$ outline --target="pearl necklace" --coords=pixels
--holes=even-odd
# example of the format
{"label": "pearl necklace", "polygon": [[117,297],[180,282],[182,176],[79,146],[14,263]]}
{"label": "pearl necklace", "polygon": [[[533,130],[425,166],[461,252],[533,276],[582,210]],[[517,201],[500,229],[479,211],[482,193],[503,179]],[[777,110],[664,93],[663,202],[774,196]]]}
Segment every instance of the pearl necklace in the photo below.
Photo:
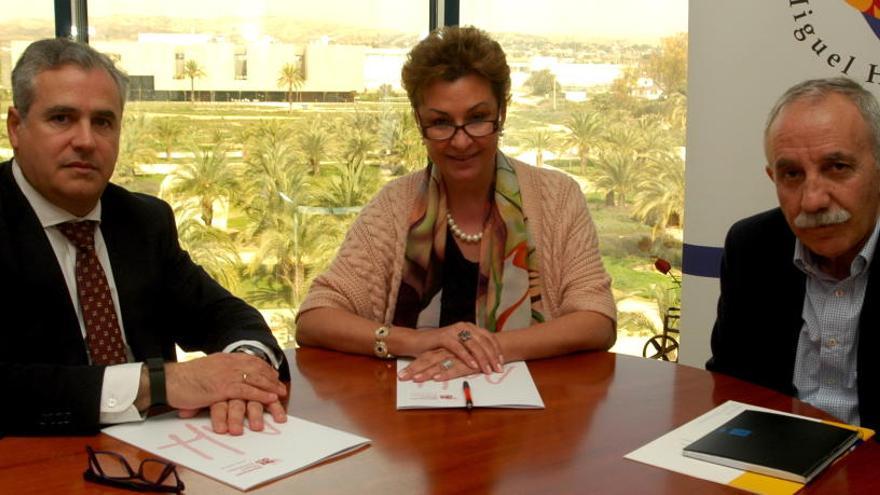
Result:
{"label": "pearl necklace", "polygon": [[480,242],[483,236],[483,231],[476,234],[468,234],[464,232],[458,227],[451,214],[452,213],[447,212],[446,216],[448,224],[454,236],[460,240],[467,243],[476,243]]}

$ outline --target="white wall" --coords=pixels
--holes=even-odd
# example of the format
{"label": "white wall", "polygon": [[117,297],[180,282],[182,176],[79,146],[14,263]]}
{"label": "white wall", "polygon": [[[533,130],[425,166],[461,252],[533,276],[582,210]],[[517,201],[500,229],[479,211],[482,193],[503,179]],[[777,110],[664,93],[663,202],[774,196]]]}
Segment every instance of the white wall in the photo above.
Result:
{"label": "white wall", "polygon": [[691,246],[721,249],[729,225],[742,217],[776,206],[774,189],[763,170],[764,162],[762,137],[766,116],[776,99],[791,85],[808,78],[848,75],[880,96],[880,40],[859,11],[844,1],[812,0],[738,0],[734,2],[717,0],[689,0],[689,68],[687,174],[683,310],[680,363],[702,367],[710,355],[709,342],[718,293],[717,278],[693,274],[700,260],[688,254]]}
{"label": "white wall", "polygon": [[[304,55],[306,79],[299,91],[325,91],[330,92],[363,91],[365,87],[364,78],[367,48],[360,46],[311,44],[304,47],[292,44],[256,42],[241,46],[222,41],[206,41],[199,37],[186,38],[173,34],[166,39],[159,36],[146,37],[141,41],[104,41],[93,44],[97,50],[120,56],[119,65],[131,75],[154,75],[155,90],[190,90],[190,79],[176,79],[175,53],[183,53],[186,60],[195,59],[206,74],[194,82],[197,91],[282,91],[277,82],[282,66],[288,63],[295,63]],[[247,52],[247,79],[235,80],[234,61],[235,51],[244,47]],[[17,60],[31,41],[11,41],[12,60]]]}

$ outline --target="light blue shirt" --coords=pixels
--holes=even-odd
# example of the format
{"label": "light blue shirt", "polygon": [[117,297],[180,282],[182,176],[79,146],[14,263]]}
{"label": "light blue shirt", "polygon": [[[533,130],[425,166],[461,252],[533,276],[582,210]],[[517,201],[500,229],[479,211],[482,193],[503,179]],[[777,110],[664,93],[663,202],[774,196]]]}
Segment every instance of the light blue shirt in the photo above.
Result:
{"label": "light blue shirt", "polygon": [[872,260],[880,228],[878,221],[868,240],[851,264],[849,276],[842,280],[838,280],[818,269],[812,253],[797,239],[793,260],[796,267],[806,274],[806,288],[802,314],[804,324],[799,335],[794,372],[794,384],[799,398],[849,424],[859,424],[857,377],[857,361],[859,320],[864,300]]}

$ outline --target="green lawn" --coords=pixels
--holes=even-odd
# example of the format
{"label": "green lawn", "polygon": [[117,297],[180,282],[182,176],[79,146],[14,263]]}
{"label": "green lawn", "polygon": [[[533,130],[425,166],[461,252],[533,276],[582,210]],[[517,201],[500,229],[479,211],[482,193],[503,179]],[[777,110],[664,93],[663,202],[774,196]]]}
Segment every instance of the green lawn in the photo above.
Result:
{"label": "green lawn", "polygon": [[650,299],[654,297],[653,285],[668,285],[669,278],[655,270],[653,266],[656,257],[663,257],[672,262],[676,269],[680,271],[681,245],[680,241],[663,238],[651,242],[651,228],[632,218],[630,207],[610,207],[604,205],[604,197],[600,194],[592,194],[587,196],[589,208],[598,232],[600,252],[606,268],[612,276],[612,287],[621,295],[629,294]]}
{"label": "green lawn", "polygon": [[654,286],[663,287],[669,284],[669,278],[665,275],[655,271],[651,262],[642,258],[629,256],[625,257],[619,257],[611,255],[602,255],[603,262],[606,269],[612,277],[612,288],[619,294],[623,296],[634,296],[652,300],[654,296]]}

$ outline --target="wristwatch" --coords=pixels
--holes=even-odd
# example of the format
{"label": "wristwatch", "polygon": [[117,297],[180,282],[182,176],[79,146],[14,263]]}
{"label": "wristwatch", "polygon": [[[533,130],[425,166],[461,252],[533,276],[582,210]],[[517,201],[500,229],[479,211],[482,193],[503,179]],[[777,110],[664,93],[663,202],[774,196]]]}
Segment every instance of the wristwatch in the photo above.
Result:
{"label": "wristwatch", "polygon": [[385,359],[392,359],[396,357],[389,353],[387,344],[384,339],[390,335],[390,327],[383,325],[376,329],[374,333],[375,340],[373,349],[376,356]]}
{"label": "wristwatch", "polygon": [[274,364],[266,352],[259,348],[253,345],[243,344],[233,349],[231,352],[238,353],[242,353],[257,357],[263,360],[267,363],[274,368]]}
{"label": "wristwatch", "polygon": [[164,365],[164,360],[161,358],[148,358],[146,361],[150,383],[150,406],[167,405],[165,372]]}

